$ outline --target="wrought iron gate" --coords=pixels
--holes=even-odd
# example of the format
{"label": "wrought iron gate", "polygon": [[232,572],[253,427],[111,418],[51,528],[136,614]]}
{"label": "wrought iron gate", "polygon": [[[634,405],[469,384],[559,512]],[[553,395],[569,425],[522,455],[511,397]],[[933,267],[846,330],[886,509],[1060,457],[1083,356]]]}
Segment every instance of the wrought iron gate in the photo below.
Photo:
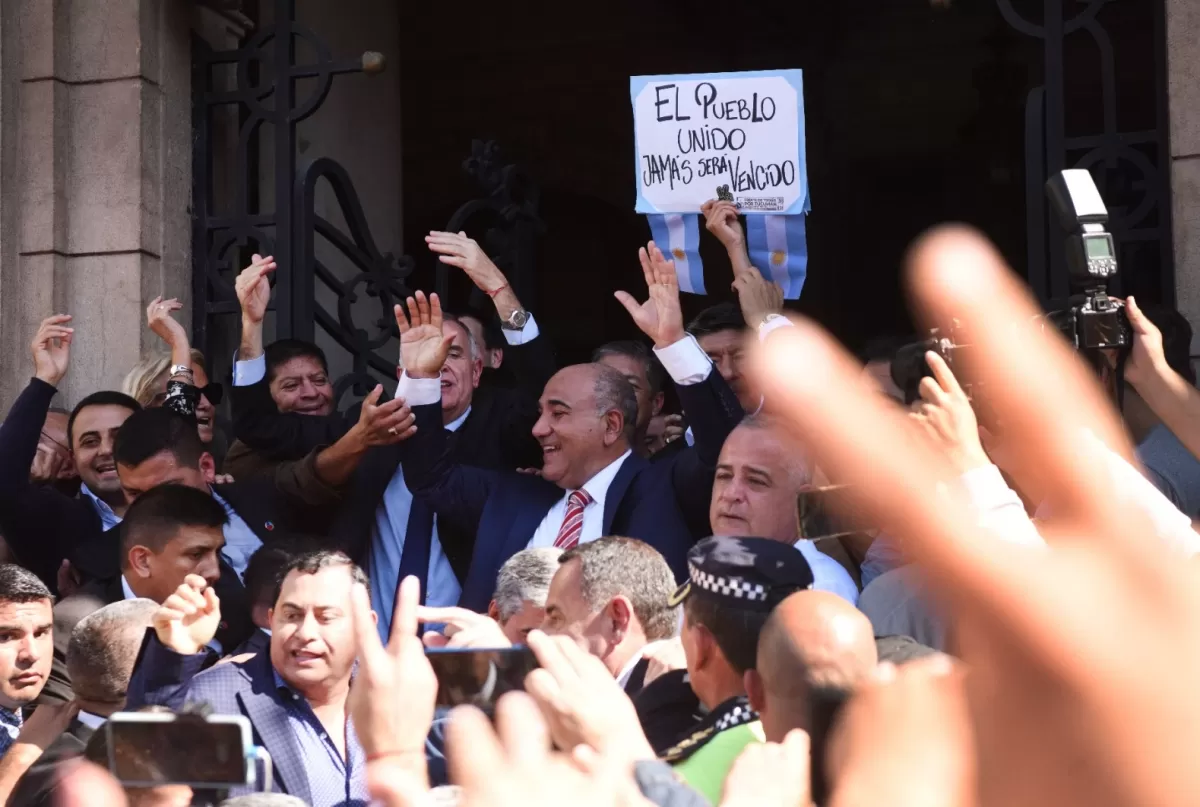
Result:
{"label": "wrought iron gate", "polygon": [[[1110,227],[1117,241],[1126,273],[1160,267],[1157,292],[1164,303],[1175,303],[1171,213],[1165,63],[1165,8],[1160,0],[1044,0],[1042,20],[1029,19],[1014,8],[1014,0],[996,0],[1003,18],[1015,31],[1043,42],[1045,85],[1033,89],[1027,98],[1025,127],[1028,278],[1042,298],[1061,298],[1068,294],[1063,246],[1042,189],[1047,177],[1066,168],[1091,168],[1111,213]],[[1124,63],[1103,20],[1105,9],[1132,3],[1153,16],[1155,65],[1132,62],[1127,53]],[[1155,120],[1138,130],[1122,130],[1117,112],[1123,100],[1118,90],[1117,71],[1120,66],[1143,75],[1152,67],[1155,85]],[[1102,130],[1090,132],[1071,131],[1066,117],[1070,102],[1067,79],[1068,67],[1087,71],[1099,88],[1102,110]],[[1090,37],[1094,49],[1074,48],[1069,66],[1068,47]]]}

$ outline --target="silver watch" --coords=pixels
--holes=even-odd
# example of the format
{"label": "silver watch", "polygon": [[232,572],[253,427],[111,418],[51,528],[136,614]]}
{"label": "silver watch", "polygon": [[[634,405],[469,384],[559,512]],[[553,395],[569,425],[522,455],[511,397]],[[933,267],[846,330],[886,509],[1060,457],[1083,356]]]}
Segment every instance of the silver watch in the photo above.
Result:
{"label": "silver watch", "polygon": [[172,365],[169,370],[169,377],[173,377],[179,375],[194,375],[191,366],[180,364]]}
{"label": "silver watch", "polygon": [[501,321],[501,327],[506,330],[518,331],[522,330],[528,321],[530,316],[528,312],[522,308],[517,308],[512,313],[509,318]]}

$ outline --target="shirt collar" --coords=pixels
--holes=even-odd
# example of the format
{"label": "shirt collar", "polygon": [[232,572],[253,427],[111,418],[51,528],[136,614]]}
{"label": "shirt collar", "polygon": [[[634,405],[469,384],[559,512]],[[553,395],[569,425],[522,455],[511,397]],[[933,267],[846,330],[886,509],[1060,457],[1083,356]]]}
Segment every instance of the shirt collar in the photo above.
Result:
{"label": "shirt collar", "polygon": [[606,495],[622,464],[631,454],[631,450],[627,450],[621,456],[597,473],[583,485],[581,489],[587,492],[593,502],[603,509]]}
{"label": "shirt collar", "polygon": [[457,418],[444,426],[445,429],[449,431],[454,432],[460,428],[472,411],[472,407],[469,405],[467,409]]}
{"label": "shirt collar", "polygon": [[630,658],[617,676],[616,679],[617,684],[623,689],[627,686],[635,667],[642,661],[646,653],[654,649],[657,645],[661,644],[661,640],[647,643]]}
{"label": "shirt collar", "polygon": [[79,722],[93,730],[98,729],[107,722],[107,718],[86,711],[80,710],[77,715]]}
{"label": "shirt collar", "polygon": [[108,504],[99,498],[88,488],[86,484],[81,483],[80,488],[80,493],[87,497],[91,501],[92,505],[100,517],[102,522],[106,528],[110,527],[121,522],[122,518],[116,514]]}
{"label": "shirt collar", "polygon": [[132,600],[138,598],[129,585],[127,579],[123,573],[121,576],[121,584],[123,595],[125,600]]}

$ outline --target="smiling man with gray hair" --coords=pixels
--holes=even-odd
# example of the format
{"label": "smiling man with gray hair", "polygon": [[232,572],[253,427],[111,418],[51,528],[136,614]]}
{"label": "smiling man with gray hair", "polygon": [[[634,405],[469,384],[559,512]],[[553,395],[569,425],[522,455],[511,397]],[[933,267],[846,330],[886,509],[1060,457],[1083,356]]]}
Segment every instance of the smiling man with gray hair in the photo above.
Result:
{"label": "smiling man with gray hair", "polygon": [[508,560],[499,571],[495,593],[488,609],[488,615],[500,625],[506,637],[514,644],[523,644],[530,630],[540,627],[544,618],[546,600],[551,581],[559,567],[559,559],[563,551],[555,546],[522,550]]}

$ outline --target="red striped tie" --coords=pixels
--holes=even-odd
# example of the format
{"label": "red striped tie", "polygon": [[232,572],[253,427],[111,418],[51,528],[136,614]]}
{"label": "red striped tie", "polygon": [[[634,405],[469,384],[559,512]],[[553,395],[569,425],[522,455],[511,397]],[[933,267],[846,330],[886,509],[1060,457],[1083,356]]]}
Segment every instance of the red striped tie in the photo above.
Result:
{"label": "red striped tie", "polygon": [[578,543],[582,533],[585,508],[593,501],[585,490],[576,490],[569,495],[566,514],[562,525],[554,543],[554,547],[568,550],[575,547]]}

